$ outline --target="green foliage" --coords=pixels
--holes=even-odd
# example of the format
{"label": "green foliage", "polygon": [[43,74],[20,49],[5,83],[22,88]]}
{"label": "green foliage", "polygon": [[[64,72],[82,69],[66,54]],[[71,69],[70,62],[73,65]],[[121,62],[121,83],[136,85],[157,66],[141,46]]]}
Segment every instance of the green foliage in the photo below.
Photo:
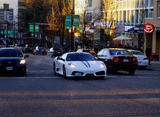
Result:
{"label": "green foliage", "polygon": [[24,27],[24,26],[27,27],[28,25],[28,23],[46,23],[46,18],[48,14],[48,12],[51,6],[51,4],[45,0],[32,0],[32,1],[26,4],[25,8],[21,10],[20,17],[19,19],[21,19],[20,22],[21,26]]}

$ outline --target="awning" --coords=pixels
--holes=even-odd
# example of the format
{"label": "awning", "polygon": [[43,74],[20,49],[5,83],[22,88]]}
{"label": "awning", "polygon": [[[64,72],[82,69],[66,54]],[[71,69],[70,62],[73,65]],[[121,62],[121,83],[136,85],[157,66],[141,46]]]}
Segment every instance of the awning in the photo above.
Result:
{"label": "awning", "polygon": [[113,38],[113,41],[126,40],[132,40],[132,38],[130,38],[124,35],[120,35],[122,36],[119,36],[115,38]]}

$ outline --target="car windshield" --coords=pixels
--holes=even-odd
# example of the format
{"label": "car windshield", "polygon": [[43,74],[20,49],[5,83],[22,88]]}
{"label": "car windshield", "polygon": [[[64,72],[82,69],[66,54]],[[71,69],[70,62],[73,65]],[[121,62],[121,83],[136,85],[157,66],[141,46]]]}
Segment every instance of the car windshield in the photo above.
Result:
{"label": "car windshield", "polygon": [[128,51],[124,50],[119,50],[113,49],[115,50],[110,50],[111,55],[131,55]]}
{"label": "car windshield", "polygon": [[0,52],[0,57],[23,57],[23,55],[21,51],[20,50],[12,49],[1,49]]}
{"label": "car windshield", "polygon": [[67,61],[94,61],[95,59],[92,55],[88,54],[81,53],[83,54],[79,53],[81,54],[77,53],[79,54],[68,54],[66,60]]}
{"label": "car windshield", "polygon": [[132,51],[130,52],[134,55],[144,55],[144,53],[140,51]]}

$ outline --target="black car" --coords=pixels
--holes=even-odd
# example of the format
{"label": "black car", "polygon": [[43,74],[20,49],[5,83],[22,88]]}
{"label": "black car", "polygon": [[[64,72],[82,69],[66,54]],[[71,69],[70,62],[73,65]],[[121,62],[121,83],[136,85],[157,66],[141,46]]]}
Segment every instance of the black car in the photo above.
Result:
{"label": "black car", "polygon": [[106,64],[107,68],[107,72],[108,74],[112,73],[116,73],[119,70],[127,71],[130,73],[128,74],[134,75],[135,73],[135,71],[137,67],[138,62],[136,57],[135,57],[129,53],[126,49],[118,48],[105,48],[101,50],[100,50],[97,55],[97,57],[98,59],[103,61]]}
{"label": "black car", "polygon": [[15,74],[26,75],[26,62],[25,58],[29,56],[26,55],[25,57],[20,49],[12,48],[1,48],[0,51],[0,72],[1,76],[3,74]]}

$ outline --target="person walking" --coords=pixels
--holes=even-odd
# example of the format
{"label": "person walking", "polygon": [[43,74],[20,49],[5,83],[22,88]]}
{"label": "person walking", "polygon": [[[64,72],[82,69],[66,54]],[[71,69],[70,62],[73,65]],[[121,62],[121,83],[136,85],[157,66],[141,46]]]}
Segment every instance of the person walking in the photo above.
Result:
{"label": "person walking", "polygon": [[146,48],[146,52],[145,50],[146,56],[147,56],[149,61],[148,63],[150,66],[151,57],[152,49],[150,48]]}

